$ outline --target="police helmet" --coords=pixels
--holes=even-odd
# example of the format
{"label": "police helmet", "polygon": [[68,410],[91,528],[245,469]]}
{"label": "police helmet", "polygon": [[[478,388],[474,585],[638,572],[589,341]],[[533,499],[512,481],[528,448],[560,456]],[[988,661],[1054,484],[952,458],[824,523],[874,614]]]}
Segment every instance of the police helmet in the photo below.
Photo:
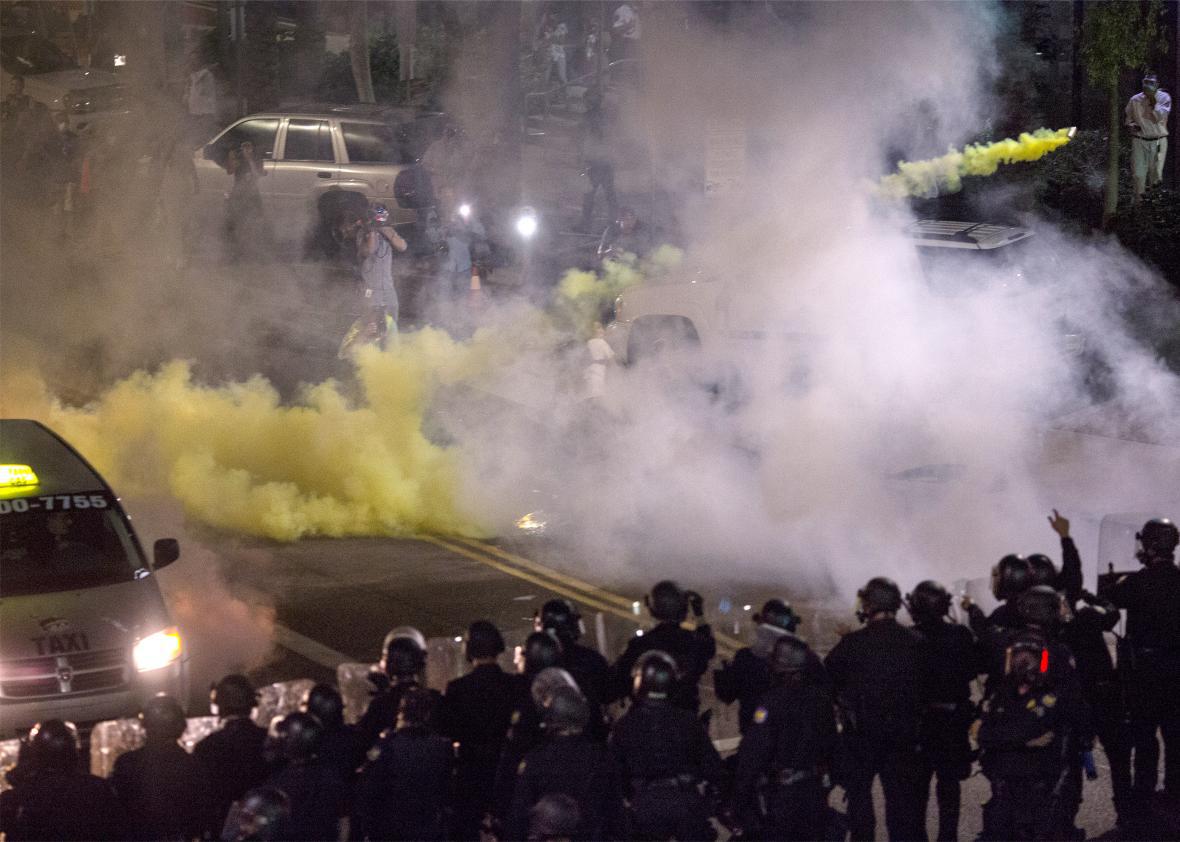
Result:
{"label": "police helmet", "polygon": [[994,597],[1001,601],[1013,599],[1029,586],[1031,579],[1031,570],[1028,561],[1022,556],[1014,554],[1009,554],[1000,559],[993,567],[991,575],[991,586]]}
{"label": "police helmet", "polygon": [[535,675],[547,668],[557,666],[561,657],[561,645],[555,636],[549,632],[534,632],[527,638],[523,649],[524,671],[526,675]]}
{"label": "police helmet", "polygon": [[236,827],[232,828],[230,838],[237,840],[258,840],[264,842],[286,838],[288,834],[288,825],[291,814],[291,804],[289,798],[281,789],[271,786],[265,786],[248,791],[241,800],[236,817]]}
{"label": "police helmet", "polygon": [[319,720],[311,714],[303,712],[291,712],[284,717],[276,724],[275,735],[281,758],[289,762],[309,761],[317,752],[323,732],[323,727]]}
{"label": "police helmet", "polygon": [[784,675],[802,672],[812,660],[812,654],[810,648],[803,640],[792,634],[787,634],[776,639],[769,661],[770,671],[776,675]]}
{"label": "police helmet", "polygon": [[65,771],[77,768],[80,746],[80,742],[76,726],[72,723],[57,719],[49,719],[35,725],[27,737],[34,768]]}
{"label": "police helmet", "polygon": [[434,697],[428,690],[421,688],[413,688],[403,694],[399,702],[398,713],[398,727],[425,727],[430,721],[434,706]]}
{"label": "police helmet", "polygon": [[224,717],[229,716],[249,716],[258,699],[257,693],[247,677],[240,674],[232,674],[224,677],[214,685],[211,694],[211,703],[216,706],[216,714]]}
{"label": "police helmet", "polygon": [[688,609],[688,600],[686,594],[676,582],[665,580],[656,584],[649,595],[645,598],[650,612],[654,618],[660,621],[680,623],[687,617]]}
{"label": "police helmet", "polygon": [[667,699],[678,679],[678,667],[674,658],[668,653],[658,650],[652,650],[643,654],[632,668],[632,679],[634,694],[637,698],[658,699]]}
{"label": "police helmet", "polygon": [[1045,629],[1055,628],[1061,622],[1063,603],[1061,595],[1048,585],[1034,585],[1019,595],[1016,600],[1017,614],[1025,624]]}
{"label": "police helmet", "polygon": [[790,603],[782,599],[774,598],[767,601],[753,618],[756,623],[769,626],[787,632],[794,633],[800,622],[800,617],[794,611]]}
{"label": "police helmet", "polygon": [[529,811],[528,839],[543,842],[551,840],[563,840],[575,838],[581,826],[581,812],[577,801],[566,793],[551,793],[542,797]]}
{"label": "police helmet", "polygon": [[550,735],[569,735],[582,733],[588,723],[590,714],[588,702],[576,688],[556,687],[546,700],[541,712],[541,728]]}
{"label": "police helmet", "polygon": [[387,224],[390,219],[390,213],[387,207],[383,204],[376,204],[371,208],[370,217],[373,223],[381,225]]}
{"label": "police helmet", "polygon": [[557,667],[548,667],[537,673],[530,686],[531,699],[538,710],[544,707],[545,701],[557,687],[563,687],[572,688],[581,692],[574,678],[564,669]]}
{"label": "police helmet", "polygon": [[582,634],[581,617],[575,605],[569,600],[558,598],[547,601],[542,607],[535,624],[538,631],[552,630],[564,645],[568,645],[578,640]]}
{"label": "police helmet", "polygon": [[486,620],[480,620],[472,623],[468,628],[465,647],[465,656],[470,662],[479,659],[494,658],[505,651],[505,643],[499,630],[494,624]]}
{"label": "police helmet", "polygon": [[1055,586],[1058,574],[1055,563],[1046,555],[1038,553],[1027,555],[1027,560],[1030,570],[1030,586],[1042,585]]}
{"label": "police helmet", "polygon": [[184,710],[176,699],[163,693],[159,693],[148,700],[141,711],[139,717],[148,740],[154,742],[175,743],[183,734],[187,724]]}
{"label": "police helmet", "polygon": [[945,586],[935,580],[925,580],[916,585],[911,593],[906,596],[906,608],[915,621],[928,620],[936,620],[946,615],[949,611],[952,601],[952,597]]}
{"label": "police helmet", "polygon": [[326,730],[336,730],[344,726],[344,704],[340,692],[331,684],[321,683],[313,686],[305,695],[301,707],[303,711],[315,717]]}
{"label": "police helmet", "polygon": [[858,616],[863,621],[869,619],[875,614],[883,612],[897,612],[903,604],[900,589],[894,581],[885,577],[874,577],[868,581],[864,587],[858,591]]}
{"label": "police helmet", "polygon": [[1180,542],[1180,531],[1172,521],[1166,518],[1153,518],[1145,523],[1141,530],[1135,535],[1140,547],[1137,557],[1145,564],[1153,560],[1170,560],[1173,556],[1177,546]]}
{"label": "police helmet", "polygon": [[1005,675],[1017,680],[1035,682],[1043,681],[1050,668],[1049,653],[1047,642],[1044,637],[1033,632],[1026,631],[1019,634],[1010,640],[1005,652]]}
{"label": "police helmet", "polygon": [[391,678],[408,678],[419,675],[426,666],[426,651],[417,644],[411,637],[396,637],[389,641],[381,665],[384,672]]}

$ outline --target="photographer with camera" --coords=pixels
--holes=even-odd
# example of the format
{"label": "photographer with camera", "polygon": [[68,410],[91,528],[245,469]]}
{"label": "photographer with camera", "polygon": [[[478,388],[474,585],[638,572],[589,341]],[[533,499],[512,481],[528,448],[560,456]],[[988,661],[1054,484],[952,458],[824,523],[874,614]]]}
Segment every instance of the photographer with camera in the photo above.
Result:
{"label": "photographer with camera", "polygon": [[[703,622],[703,598],[696,592],[683,590],[676,582],[665,580],[656,584],[644,601],[657,624],[643,635],[632,638],[624,652],[612,667],[608,702],[626,697],[632,688],[632,668],[647,651],[658,650],[668,653],[677,664],[678,678],[670,697],[674,705],[697,713],[700,705],[698,685],[717,649],[710,625]],[[691,608],[693,623],[686,623]]]}

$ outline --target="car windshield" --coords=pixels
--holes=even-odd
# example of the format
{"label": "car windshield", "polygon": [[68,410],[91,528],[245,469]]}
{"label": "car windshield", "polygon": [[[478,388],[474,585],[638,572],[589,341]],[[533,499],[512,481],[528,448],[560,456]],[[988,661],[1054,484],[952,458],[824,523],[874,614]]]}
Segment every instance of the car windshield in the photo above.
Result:
{"label": "car windshield", "polygon": [[956,296],[1018,283],[1025,285],[1035,280],[1035,273],[1027,272],[1032,238],[1028,238],[996,249],[971,249],[919,246],[917,250],[924,274],[932,290],[941,295]]}
{"label": "car windshield", "polygon": [[133,580],[147,573],[129,533],[108,496],[102,492],[0,500],[0,598],[99,587]]}
{"label": "car windshield", "polygon": [[34,36],[18,36],[0,38],[0,62],[6,72],[15,75],[33,75],[77,68],[75,62],[48,41]]}

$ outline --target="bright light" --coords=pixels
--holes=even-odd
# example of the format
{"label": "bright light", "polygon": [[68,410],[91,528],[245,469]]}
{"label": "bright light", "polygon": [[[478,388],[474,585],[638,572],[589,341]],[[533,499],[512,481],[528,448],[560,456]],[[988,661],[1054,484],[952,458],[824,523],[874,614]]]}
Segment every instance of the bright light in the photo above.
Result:
{"label": "bright light", "polygon": [[0,488],[37,486],[40,480],[30,466],[17,464],[1,464],[0,469]]}
{"label": "bright light", "polygon": [[134,645],[133,659],[136,668],[140,673],[160,669],[169,665],[179,659],[182,653],[182,642],[179,630],[175,627],[171,627],[145,637]]}
{"label": "bright light", "polygon": [[465,220],[470,218],[472,211],[472,206],[468,203],[461,203],[457,210],[458,215]]}
{"label": "bright light", "polygon": [[644,632],[641,628],[636,631],[636,636],[641,637],[643,636]]}
{"label": "bright light", "polygon": [[525,208],[522,212],[516,223],[516,230],[521,237],[527,240],[532,238],[538,230],[538,222],[534,211],[530,208]]}
{"label": "bright light", "polygon": [[462,641],[462,637],[460,636],[455,636],[453,639],[455,643],[461,643]]}
{"label": "bright light", "polygon": [[538,512],[530,512],[518,519],[516,523],[517,528],[525,532],[534,533],[539,533],[544,531],[546,527],[546,522],[542,513]]}
{"label": "bright light", "polygon": [[127,60],[126,55],[120,54],[114,54],[114,67],[121,67],[127,65]]}

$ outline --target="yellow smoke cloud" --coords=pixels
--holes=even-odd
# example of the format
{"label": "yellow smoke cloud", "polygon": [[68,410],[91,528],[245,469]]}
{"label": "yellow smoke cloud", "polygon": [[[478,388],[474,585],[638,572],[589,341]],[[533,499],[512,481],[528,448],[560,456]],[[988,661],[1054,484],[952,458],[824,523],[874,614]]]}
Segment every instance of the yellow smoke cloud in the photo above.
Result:
{"label": "yellow smoke cloud", "polygon": [[585,270],[569,269],[559,281],[555,316],[567,322],[566,327],[578,333],[587,334],[605,306],[611,303],[625,289],[676,267],[682,262],[683,252],[674,246],[664,244],[654,249],[644,260],[636,260],[632,254],[623,259],[606,261],[600,273]]}
{"label": "yellow smoke cloud", "polygon": [[262,378],[213,387],[194,382],[188,363],[173,361],[154,373],[141,372],[117,383],[86,408],[65,407],[38,393],[35,378],[16,378],[5,410],[41,418],[73,444],[123,493],[137,495],[169,494],[181,502],[187,515],[215,527],[285,541],[307,536],[385,535],[424,532],[486,534],[476,518],[458,509],[455,493],[458,479],[456,453],[429,441],[422,431],[423,415],[438,384],[469,380],[504,359],[514,346],[498,333],[485,331],[460,344],[439,331],[427,329],[403,336],[394,350],[360,349],[356,373],[364,399],[352,402],[332,380],[307,389],[298,405],[283,405],[273,387]]}
{"label": "yellow smoke cloud", "polygon": [[969,145],[961,151],[952,150],[940,157],[916,162],[899,161],[898,172],[882,178],[876,187],[878,193],[889,198],[926,197],[956,192],[962,188],[961,179],[966,176],[986,176],[994,174],[1001,164],[1035,161],[1066,144],[1073,138],[1074,128],[1065,128],[1054,131],[1042,128],[1031,133],[1022,133],[1018,139],[1008,139],[986,144]]}

